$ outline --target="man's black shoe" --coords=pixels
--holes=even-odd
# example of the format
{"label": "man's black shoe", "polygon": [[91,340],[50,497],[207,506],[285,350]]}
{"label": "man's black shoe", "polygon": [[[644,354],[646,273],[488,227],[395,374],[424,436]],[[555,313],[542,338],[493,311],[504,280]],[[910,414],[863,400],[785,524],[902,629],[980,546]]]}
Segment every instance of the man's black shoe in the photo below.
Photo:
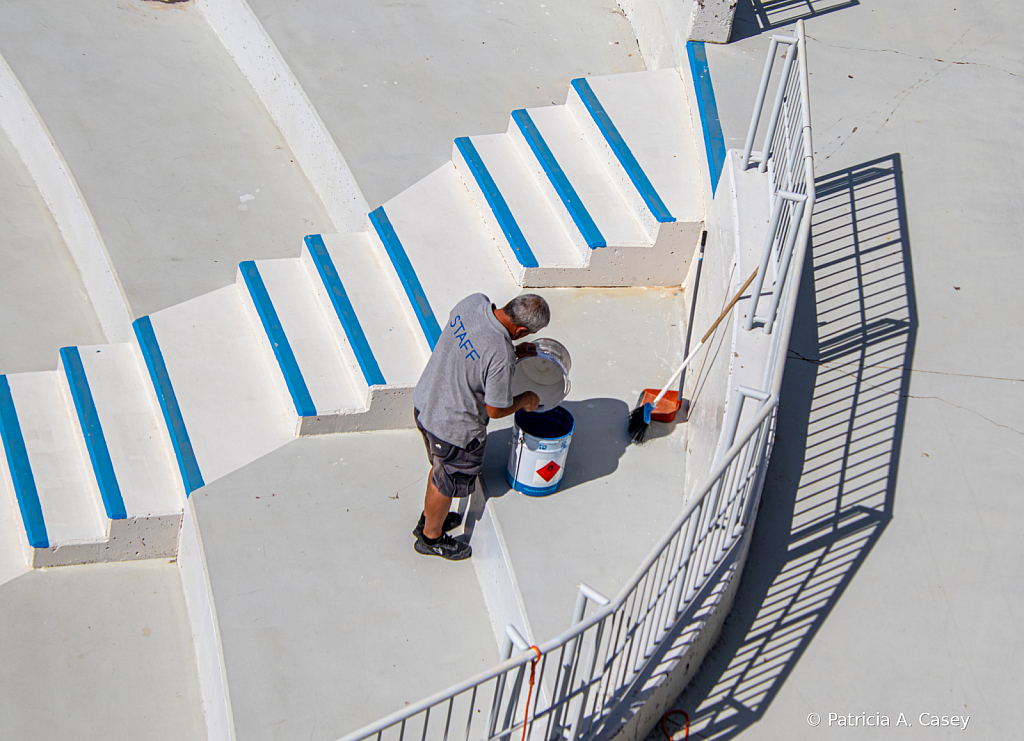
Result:
{"label": "man's black shoe", "polygon": [[426,555],[436,555],[446,559],[455,561],[469,558],[472,553],[471,547],[467,544],[456,540],[447,534],[443,534],[434,545],[428,544],[422,535],[418,536],[414,547],[417,552]]}
{"label": "man's black shoe", "polygon": [[[447,533],[458,527],[462,522],[462,516],[458,513],[453,511],[448,513],[442,525],[442,532]],[[421,536],[425,525],[425,515],[421,513],[421,516],[417,525],[412,532],[417,538]]]}

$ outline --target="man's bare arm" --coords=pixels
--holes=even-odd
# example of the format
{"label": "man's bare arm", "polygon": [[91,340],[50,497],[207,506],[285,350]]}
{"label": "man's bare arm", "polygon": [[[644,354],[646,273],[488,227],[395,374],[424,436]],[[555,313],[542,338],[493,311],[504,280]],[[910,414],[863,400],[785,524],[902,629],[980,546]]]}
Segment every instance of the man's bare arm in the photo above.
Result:
{"label": "man's bare arm", "polygon": [[512,406],[504,408],[499,408],[486,405],[487,414],[490,419],[500,419],[513,414],[521,409],[528,411],[535,411],[540,401],[539,397],[534,391],[526,391],[514,397]]}

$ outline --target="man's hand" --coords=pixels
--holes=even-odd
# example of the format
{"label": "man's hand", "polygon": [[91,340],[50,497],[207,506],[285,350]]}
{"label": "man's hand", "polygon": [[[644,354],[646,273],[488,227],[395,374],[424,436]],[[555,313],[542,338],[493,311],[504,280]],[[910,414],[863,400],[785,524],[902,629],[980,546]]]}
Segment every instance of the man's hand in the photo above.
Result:
{"label": "man's hand", "polygon": [[515,354],[517,359],[520,359],[524,357],[531,357],[537,355],[536,345],[531,342],[525,342],[515,346]]}
{"label": "man's hand", "polygon": [[534,391],[526,391],[515,398],[515,405],[519,405],[519,408],[529,412],[532,412],[536,410],[540,403],[540,398]]}

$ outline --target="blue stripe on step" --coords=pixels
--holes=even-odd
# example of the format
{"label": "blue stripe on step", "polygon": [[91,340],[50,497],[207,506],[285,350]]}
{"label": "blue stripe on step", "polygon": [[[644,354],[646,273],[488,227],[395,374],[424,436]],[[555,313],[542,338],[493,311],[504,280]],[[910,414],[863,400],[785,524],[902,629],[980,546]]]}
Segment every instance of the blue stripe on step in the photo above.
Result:
{"label": "blue stripe on step", "polygon": [[293,402],[297,414],[301,417],[309,417],[316,416],[316,409],[299,367],[260,273],[254,261],[243,261],[238,266],[263,326]]}
{"label": "blue stripe on step", "polygon": [[432,351],[440,337],[441,331],[418,278],[396,233],[382,206],[369,213],[369,218],[383,244],[411,304],[418,321]]}
{"label": "blue stripe on step", "polygon": [[64,347],[59,351],[82,432],[107,516],[111,520],[127,519],[126,510],[94,401],[78,348],[74,347]]}
{"label": "blue stripe on step", "polygon": [[307,235],[304,239],[314,264],[334,308],[368,386],[386,384],[385,380],[342,283],[340,277],[321,235]]}
{"label": "blue stripe on step", "polygon": [[726,152],[724,139],[709,71],[704,42],[688,41],[687,52],[698,105],[710,174],[713,195],[715,191],[723,169]]}
{"label": "blue stripe on step", "polygon": [[606,241],[538,130],[525,108],[513,111],[512,116],[566,209],[590,248],[607,247]]}
{"label": "blue stripe on step", "polygon": [[189,437],[150,318],[145,315],[134,322],[133,327],[152,380],[177,459],[185,490],[187,495],[205,485]]}
{"label": "blue stripe on step", "polygon": [[658,223],[670,223],[676,221],[665,205],[589,85],[585,78],[577,78],[571,83],[617,158]]}
{"label": "blue stripe on step", "polygon": [[30,545],[34,548],[48,548],[49,543],[41,507],[20,425],[6,375],[0,375],[0,432],[24,525]]}
{"label": "blue stripe on step", "polygon": [[455,138],[455,143],[483,194],[520,265],[527,268],[534,268],[539,266],[538,262],[509,208],[474,146],[468,137]]}

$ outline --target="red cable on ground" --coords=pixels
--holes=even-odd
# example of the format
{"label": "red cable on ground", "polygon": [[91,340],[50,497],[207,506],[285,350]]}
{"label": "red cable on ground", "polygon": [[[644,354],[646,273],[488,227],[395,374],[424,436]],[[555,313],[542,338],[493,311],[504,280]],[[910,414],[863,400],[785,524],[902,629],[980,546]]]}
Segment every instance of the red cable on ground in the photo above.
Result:
{"label": "red cable on ground", "polygon": [[687,712],[683,710],[671,710],[663,715],[661,722],[661,728],[667,741],[674,741],[673,736],[668,731],[665,724],[667,719],[672,715],[677,714],[683,714],[686,720],[685,725],[685,732],[684,741],[688,741],[689,735],[690,718]]}
{"label": "red cable on ground", "polygon": [[532,691],[535,680],[535,668],[542,655],[540,649],[534,645],[529,647],[537,653],[537,658],[531,660],[531,665],[528,695],[524,716],[522,741],[526,740],[527,722],[529,715],[530,702],[532,697]]}

